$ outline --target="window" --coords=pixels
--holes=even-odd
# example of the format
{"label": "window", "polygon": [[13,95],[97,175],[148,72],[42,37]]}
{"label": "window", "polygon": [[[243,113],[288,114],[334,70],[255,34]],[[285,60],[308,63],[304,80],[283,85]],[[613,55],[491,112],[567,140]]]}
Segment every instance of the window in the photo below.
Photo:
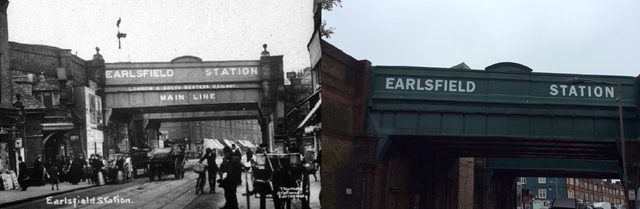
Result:
{"label": "window", "polygon": [[579,185],[577,186],[581,185],[579,183],[579,179],[575,179],[575,185]]}
{"label": "window", "polygon": [[60,93],[58,92],[52,92],[52,104],[55,108],[56,107],[60,106]]}
{"label": "window", "polygon": [[568,198],[574,198],[574,191],[572,190],[568,190]]}
{"label": "window", "polygon": [[546,182],[546,178],[544,177],[539,177],[538,179],[538,183],[541,184],[545,184]]}
{"label": "window", "polygon": [[569,178],[569,184],[571,185],[575,184],[573,182],[573,178]]}
{"label": "window", "polygon": [[520,180],[521,184],[526,184],[526,177],[520,177]]}
{"label": "window", "polygon": [[538,192],[538,198],[545,198],[547,197],[546,193],[546,189],[539,189]]}
{"label": "window", "polygon": [[58,107],[60,106],[60,93],[58,92],[51,92],[48,91],[44,92],[38,92],[34,94],[34,96],[36,99],[37,100],[45,105],[45,107],[49,108]]}

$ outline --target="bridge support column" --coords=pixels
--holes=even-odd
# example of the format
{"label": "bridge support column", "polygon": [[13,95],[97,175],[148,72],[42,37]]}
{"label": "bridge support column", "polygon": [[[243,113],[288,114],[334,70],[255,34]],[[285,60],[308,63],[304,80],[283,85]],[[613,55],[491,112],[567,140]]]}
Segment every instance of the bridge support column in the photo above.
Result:
{"label": "bridge support column", "polygon": [[486,166],[486,158],[475,158],[474,167],[474,181],[473,204],[473,209],[486,209],[486,201],[488,198],[488,186],[486,180],[487,171]]}
{"label": "bridge support column", "polygon": [[640,163],[640,154],[635,150],[640,150],[640,143],[637,141],[625,141],[626,145],[626,158],[627,166],[626,164],[627,174],[626,179],[628,180],[625,193],[625,197],[627,208],[636,208],[637,203],[638,199],[634,200],[629,200],[629,190],[635,191],[637,198],[638,186],[638,172],[640,172],[640,167],[632,165]]}
{"label": "bridge support column", "polygon": [[270,127],[270,119],[266,117],[264,118],[258,118],[261,131],[262,140],[261,144],[267,144],[270,151],[272,145],[272,143],[271,145],[272,133]]}
{"label": "bridge support column", "polygon": [[355,203],[362,209],[371,209],[373,199],[374,189],[381,189],[373,183],[380,177],[376,175],[377,164],[373,163],[375,158],[375,149],[378,138],[373,135],[358,136],[354,140],[354,148],[353,153],[356,157],[355,162],[357,171],[356,182],[354,185],[354,191],[355,199],[360,201]]}

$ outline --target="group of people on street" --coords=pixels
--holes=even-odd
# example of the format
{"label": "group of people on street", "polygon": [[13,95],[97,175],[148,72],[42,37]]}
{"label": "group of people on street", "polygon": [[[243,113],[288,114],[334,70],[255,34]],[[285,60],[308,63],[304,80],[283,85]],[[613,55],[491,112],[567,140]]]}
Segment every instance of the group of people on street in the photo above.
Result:
{"label": "group of people on street", "polygon": [[[47,181],[52,185],[52,190],[56,189],[59,190],[59,182],[68,182],[75,186],[80,182],[87,182],[90,184],[95,184],[99,182],[99,173],[103,170],[104,164],[102,157],[98,154],[92,154],[89,160],[85,160],[83,155],[73,158],[67,157],[62,160],[59,156],[43,165],[41,154],[37,158],[33,163],[33,169],[30,170],[26,163],[23,160],[22,156],[18,156],[18,181],[22,191],[26,190],[30,186],[43,186]],[[116,165],[120,168],[124,166],[124,159],[121,157]]]}
{"label": "group of people on street", "polygon": [[[238,148],[235,148],[235,144],[231,147],[225,146],[223,149],[223,160],[219,167],[216,162],[216,152],[210,148],[206,149],[205,153],[198,163],[202,163],[206,159],[208,165],[207,169],[210,189],[210,193],[215,193],[215,184],[219,182],[219,187],[224,188],[225,206],[220,209],[237,209],[239,208],[236,194],[238,185],[239,187],[242,183],[242,179],[241,175],[243,171],[243,166],[241,163],[241,159],[242,155]],[[220,175],[220,180],[216,181],[216,175]],[[203,172],[199,175],[205,175]],[[226,172],[226,176],[222,175]]]}

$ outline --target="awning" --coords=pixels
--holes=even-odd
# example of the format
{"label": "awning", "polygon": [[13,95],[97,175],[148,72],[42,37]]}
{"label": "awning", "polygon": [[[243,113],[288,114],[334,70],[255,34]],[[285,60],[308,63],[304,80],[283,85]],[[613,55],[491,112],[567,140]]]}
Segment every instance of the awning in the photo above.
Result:
{"label": "awning", "polygon": [[220,150],[224,148],[224,146],[216,139],[212,139],[204,138],[203,141],[203,151],[207,149],[206,148],[216,149],[220,149]]}
{"label": "awning", "polygon": [[317,131],[319,131],[321,128],[321,123],[318,124],[313,126],[308,126],[304,128],[304,133],[311,133]]}
{"label": "awning", "polygon": [[254,144],[247,140],[238,140],[239,143],[246,147],[251,148],[256,148],[256,146]]}
{"label": "awning", "polygon": [[238,145],[232,141],[228,139],[223,139],[226,145],[230,147],[232,147],[232,145],[236,144],[236,148]]}
{"label": "awning", "polygon": [[321,104],[321,98],[315,105],[313,108],[307,115],[304,119],[298,126],[296,129],[296,130],[299,129],[304,126],[307,121],[311,118],[319,108]]}
{"label": "awning", "polygon": [[74,128],[74,124],[72,123],[43,123],[42,126],[42,131],[68,131],[73,129]]}
{"label": "awning", "polygon": [[294,105],[294,107],[286,113],[286,116],[288,116],[295,111],[302,105],[312,99],[316,99],[319,101],[321,100],[320,95],[321,90],[317,90],[317,91],[306,98],[300,101]]}

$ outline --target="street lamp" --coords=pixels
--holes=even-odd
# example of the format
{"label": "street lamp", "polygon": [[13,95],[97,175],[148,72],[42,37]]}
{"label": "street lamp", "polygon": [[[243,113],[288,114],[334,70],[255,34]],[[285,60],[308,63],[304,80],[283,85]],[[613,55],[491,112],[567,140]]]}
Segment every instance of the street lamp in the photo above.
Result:
{"label": "street lamp", "polygon": [[[621,88],[621,84],[595,80],[589,79],[576,78],[572,79],[568,79],[564,81],[566,85],[572,85],[581,84],[587,81],[597,83],[602,83],[617,86],[618,90],[618,99],[619,119],[621,135],[622,156],[623,164],[623,186],[625,189],[625,199],[627,203],[630,203],[629,198],[627,193],[628,191],[628,187],[626,161],[625,148],[626,148],[625,144],[624,133],[623,118],[622,105]],[[627,204],[627,208],[631,208],[631,204]]]}

